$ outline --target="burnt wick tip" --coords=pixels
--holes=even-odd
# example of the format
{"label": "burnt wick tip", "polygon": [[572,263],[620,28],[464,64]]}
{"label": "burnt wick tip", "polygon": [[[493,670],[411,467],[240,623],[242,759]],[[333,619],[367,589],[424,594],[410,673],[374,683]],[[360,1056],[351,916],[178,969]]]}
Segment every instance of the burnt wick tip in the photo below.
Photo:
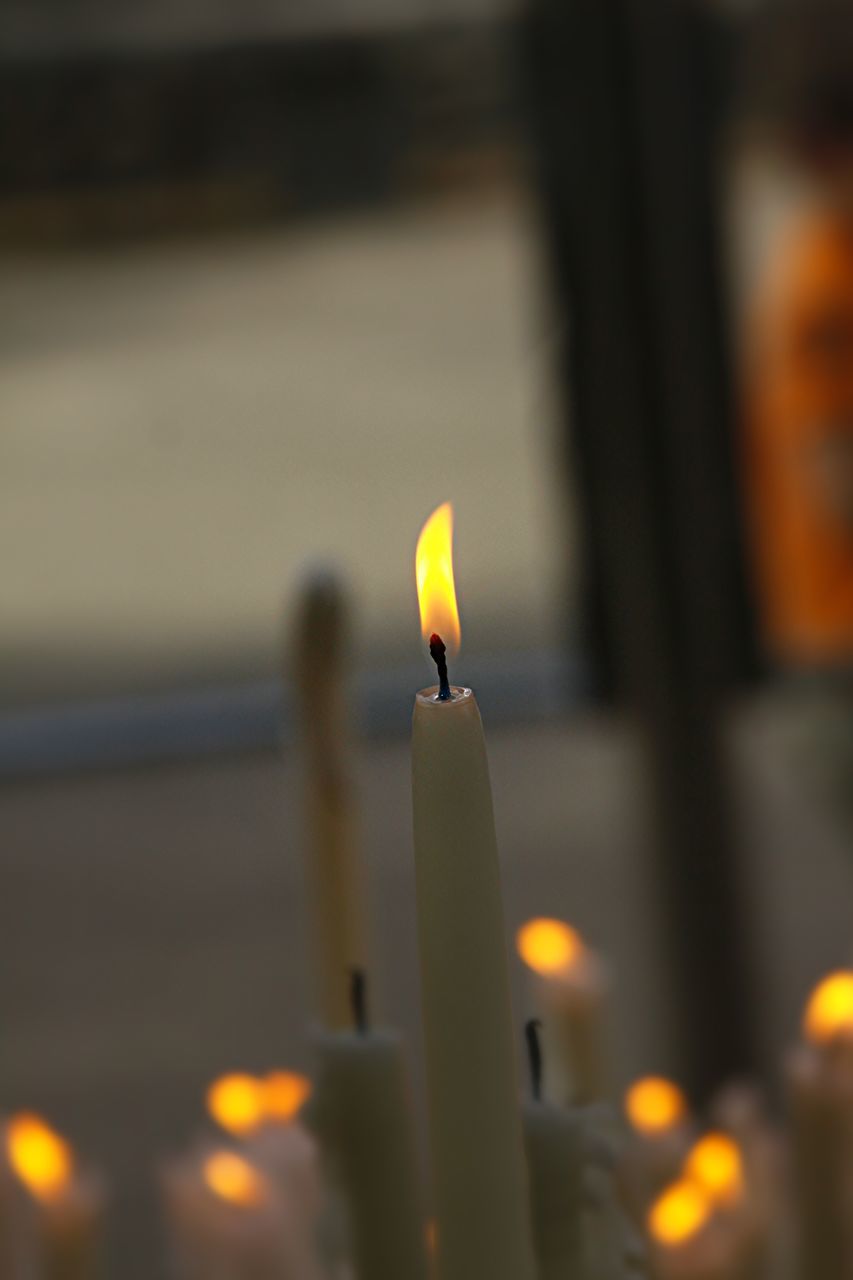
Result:
{"label": "burnt wick tip", "polygon": [[531,1087],[534,1100],[540,1101],[542,1094],[543,1060],[539,1033],[541,1026],[541,1020],[534,1018],[526,1022],[525,1029],[531,1080]]}
{"label": "burnt wick tip", "polygon": [[439,682],[439,700],[444,701],[451,699],[451,692],[449,682],[446,659],[446,647],[442,639],[436,632],[430,636],[429,645],[430,654],[437,667]]}
{"label": "burnt wick tip", "polygon": [[360,1034],[366,1034],[369,1028],[369,1024],[367,1004],[367,981],[365,972],[360,968],[352,968],[350,972],[350,1003],[355,1029]]}

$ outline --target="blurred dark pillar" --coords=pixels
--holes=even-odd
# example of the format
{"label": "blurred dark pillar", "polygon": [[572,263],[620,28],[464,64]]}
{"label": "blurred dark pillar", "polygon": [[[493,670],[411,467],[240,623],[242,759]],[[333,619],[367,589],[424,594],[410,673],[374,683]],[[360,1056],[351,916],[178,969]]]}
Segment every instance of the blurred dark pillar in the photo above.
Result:
{"label": "blurred dark pillar", "polygon": [[723,697],[750,667],[751,654],[734,481],[731,395],[719,283],[714,166],[717,93],[714,62],[724,52],[721,30],[690,0],[531,0],[524,19],[525,80],[545,215],[549,275],[562,338],[560,366],[569,460],[579,494],[588,573],[586,592],[591,636],[603,687],[638,710],[645,728],[657,826],[654,845],[666,916],[668,955],[683,1038],[682,1065],[686,1082],[701,1101],[726,1078],[755,1066],[750,942],[736,860],[729,785],[719,731]]}

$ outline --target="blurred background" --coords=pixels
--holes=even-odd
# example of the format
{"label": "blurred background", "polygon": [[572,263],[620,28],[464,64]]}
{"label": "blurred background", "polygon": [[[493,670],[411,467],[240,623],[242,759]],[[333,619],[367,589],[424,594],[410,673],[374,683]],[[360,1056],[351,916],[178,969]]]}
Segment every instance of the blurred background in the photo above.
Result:
{"label": "blurred background", "polygon": [[432,678],[421,654],[412,562],[417,530],[439,501],[453,500],[464,645],[455,675],[478,690],[489,737],[509,926],[541,911],[566,917],[609,957],[616,1084],[644,1071],[673,1071],[701,1102],[724,1077],[752,1070],[770,1083],[813,981],[851,957],[853,690],[853,26],[844,4],[691,0],[397,0],[116,5],[6,1],[2,43],[0,527],[5,554],[0,674],[3,883],[0,899],[0,1089],[4,1105],[44,1109],[107,1169],[115,1187],[110,1258],[126,1277],[159,1274],[155,1167],[199,1125],[204,1084],[220,1070],[310,1064],[302,832],[287,640],[299,584],[310,565],[332,562],[347,578],[356,623],[350,662],[379,1009],[408,1034],[421,1087],[407,730],[413,692]]}

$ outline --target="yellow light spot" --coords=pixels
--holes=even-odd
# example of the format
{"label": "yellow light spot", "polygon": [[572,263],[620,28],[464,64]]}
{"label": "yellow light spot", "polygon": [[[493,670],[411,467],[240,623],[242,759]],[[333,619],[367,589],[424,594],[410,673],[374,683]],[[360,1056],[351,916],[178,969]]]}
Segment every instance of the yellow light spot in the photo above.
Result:
{"label": "yellow light spot", "polygon": [[814,990],[806,1006],[803,1021],[804,1034],[813,1044],[825,1044],[844,1036],[853,1037],[853,971],[838,971],[823,979]]}
{"label": "yellow light spot", "polygon": [[674,1128],[685,1118],[687,1111],[686,1098],[678,1086],[663,1077],[649,1076],[634,1082],[626,1092],[624,1100],[625,1113],[631,1126],[638,1132],[647,1136],[659,1136]]}
{"label": "yellow light spot", "polygon": [[230,1151],[217,1151],[205,1159],[202,1172],[205,1183],[216,1196],[232,1204],[246,1208],[255,1206],[263,1202],[267,1194],[267,1184],[262,1174],[242,1156]]}
{"label": "yellow light spot", "polygon": [[452,556],[453,512],[451,503],[445,503],[434,511],[422,528],[416,547],[416,577],[422,632],[426,643],[434,632],[444,641],[449,658],[458,653],[461,635],[455,588]]}
{"label": "yellow light spot", "polygon": [[9,1120],[7,1128],[7,1146],[10,1163],[18,1178],[36,1198],[48,1201],[57,1198],[68,1185],[73,1171],[73,1156],[69,1144],[36,1115],[31,1113],[19,1113]]}
{"label": "yellow light spot", "polygon": [[692,1182],[681,1180],[668,1187],[653,1204],[649,1212],[647,1222],[650,1235],[660,1244],[671,1247],[684,1244],[698,1233],[708,1221],[711,1210],[710,1202],[701,1188]]}
{"label": "yellow light spot", "polygon": [[218,1078],[209,1088],[207,1094],[207,1105],[210,1116],[226,1131],[236,1136],[244,1136],[255,1130],[263,1121],[264,1101],[264,1084],[250,1074],[236,1073]]}
{"label": "yellow light spot", "polygon": [[739,1199],[743,1191],[744,1179],[743,1163],[739,1147],[730,1137],[722,1133],[709,1133],[695,1144],[685,1160],[683,1172],[686,1178],[698,1184],[714,1204],[724,1205],[733,1203]]}
{"label": "yellow light spot", "polygon": [[517,951],[523,962],[540,975],[554,975],[567,972],[578,962],[584,952],[584,945],[578,932],[560,920],[540,918],[529,921],[519,929],[516,938]]}
{"label": "yellow light spot", "polygon": [[270,1072],[262,1083],[263,1091],[263,1112],[266,1119],[278,1122],[289,1121],[297,1114],[310,1095],[312,1088],[310,1080],[302,1074],[283,1071]]}

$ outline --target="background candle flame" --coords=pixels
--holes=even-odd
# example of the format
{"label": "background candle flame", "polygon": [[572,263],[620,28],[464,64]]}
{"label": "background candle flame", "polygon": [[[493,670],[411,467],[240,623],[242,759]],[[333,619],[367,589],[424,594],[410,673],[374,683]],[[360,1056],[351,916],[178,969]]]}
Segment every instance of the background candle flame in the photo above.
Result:
{"label": "background candle flame", "polygon": [[224,1129],[235,1136],[245,1136],[260,1126],[264,1117],[264,1092],[262,1082],[247,1073],[234,1073],[219,1078],[211,1084],[207,1092],[207,1105],[210,1116]]}
{"label": "background candle flame", "polygon": [[20,1113],[9,1120],[7,1131],[7,1147],[10,1163],[17,1177],[37,1199],[48,1201],[58,1198],[67,1186],[73,1172],[73,1158],[70,1145],[37,1115],[30,1113]]}
{"label": "background candle flame", "polygon": [[527,966],[542,975],[554,975],[569,972],[580,960],[584,951],[583,941],[577,931],[563,921],[547,918],[538,918],[529,921],[518,930],[516,941],[518,954]]}
{"label": "background candle flame", "polygon": [[203,1178],[208,1188],[219,1198],[243,1208],[253,1207],[263,1202],[266,1196],[267,1188],[263,1175],[243,1157],[232,1151],[216,1151],[206,1159],[203,1166]]}
{"label": "background candle flame", "polygon": [[630,1086],[625,1095],[624,1106],[628,1121],[636,1131],[647,1136],[657,1136],[668,1132],[683,1121],[687,1113],[687,1103],[684,1095],[677,1085],[663,1077],[650,1076],[639,1079]]}
{"label": "background candle flame", "polygon": [[452,555],[453,517],[452,505],[447,501],[434,511],[422,528],[416,548],[416,577],[422,632],[425,642],[434,632],[439,635],[445,644],[449,659],[459,652],[461,634],[454,579]]}
{"label": "background candle flame", "polygon": [[702,1189],[690,1181],[682,1180],[667,1188],[653,1204],[648,1217],[648,1228],[653,1239],[662,1245],[671,1247],[683,1245],[701,1231],[711,1216],[711,1204]]}
{"label": "background candle flame", "polygon": [[268,1120],[280,1122],[289,1121],[295,1117],[311,1094],[312,1088],[310,1080],[305,1076],[297,1073],[284,1071],[276,1071],[268,1074],[262,1083],[264,1116]]}
{"label": "background candle flame", "polygon": [[825,1044],[842,1037],[853,1038],[853,971],[839,971],[828,976],[820,982],[811,995],[804,1012],[803,1025],[805,1037],[815,1044]]}
{"label": "background candle flame", "polygon": [[744,1188],[744,1169],[740,1150],[736,1142],[725,1133],[708,1133],[693,1146],[684,1163],[683,1173],[688,1180],[698,1184],[714,1204],[729,1205],[740,1199]]}

